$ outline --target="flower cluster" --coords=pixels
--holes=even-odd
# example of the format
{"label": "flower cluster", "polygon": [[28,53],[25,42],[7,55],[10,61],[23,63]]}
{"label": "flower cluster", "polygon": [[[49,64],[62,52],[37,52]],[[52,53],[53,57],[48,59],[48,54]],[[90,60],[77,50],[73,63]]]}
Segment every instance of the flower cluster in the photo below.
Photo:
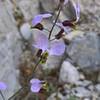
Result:
{"label": "flower cluster", "polygon": [[[41,58],[45,58],[46,56],[46,59],[48,55],[52,55],[59,56],[63,54],[65,50],[65,45],[62,39],[60,38],[62,37],[64,32],[67,33],[69,33],[71,30],[71,28],[75,28],[75,24],[79,21],[80,15],[80,8],[79,3],[76,3],[72,2],[73,8],[74,6],[75,14],[76,16],[74,20],[64,20],[64,21],[60,23],[56,22],[56,24],[54,21],[55,25],[56,25],[61,28],[60,32],[59,33],[55,35],[55,41],[49,41],[51,40],[47,37],[46,32],[45,34],[42,30],[44,29],[44,27],[41,23],[43,19],[47,18],[52,17],[52,14],[46,13],[48,14],[40,14],[34,17],[32,21],[32,28],[34,28],[38,29],[38,33],[36,34],[35,35],[35,39],[33,44],[31,45],[33,46],[38,49],[39,49],[38,55],[39,53],[41,56]],[[31,86],[31,91],[35,93],[38,93],[43,86],[44,81],[39,80],[39,79],[34,78],[30,80]],[[61,5],[63,3],[64,5],[68,3],[69,0],[60,0]]]}
{"label": "flower cluster", "polygon": [[44,32],[40,31],[38,31],[40,32],[36,34],[35,44],[34,42],[33,45],[33,46],[37,48],[42,50],[42,52],[43,52],[47,51],[49,54],[50,55],[54,55],[58,56],[63,54],[65,50],[65,45],[63,41],[57,41],[59,40],[53,41],[51,42],[53,43],[50,43],[46,35],[42,33]]}

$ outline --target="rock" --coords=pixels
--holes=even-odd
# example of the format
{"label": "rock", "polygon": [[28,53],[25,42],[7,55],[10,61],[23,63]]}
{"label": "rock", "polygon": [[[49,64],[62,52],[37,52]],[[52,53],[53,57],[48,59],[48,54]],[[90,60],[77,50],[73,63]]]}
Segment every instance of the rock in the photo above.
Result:
{"label": "rock", "polygon": [[55,69],[60,67],[63,57],[64,56],[58,56],[60,57],[56,56],[49,56],[46,62],[47,63],[43,65],[43,69],[46,70],[46,69],[50,70]]}
{"label": "rock", "polygon": [[[0,66],[1,64],[0,69],[0,81],[4,81],[7,85],[7,88],[4,92],[3,90],[4,97],[5,95],[6,100],[8,100],[8,98],[14,94],[20,87],[20,85],[18,81],[19,73],[19,72],[16,68],[18,67],[20,54],[22,53],[21,47],[21,43],[20,43],[18,38],[19,38],[18,32],[14,31],[16,32],[13,32],[9,33],[5,36],[6,35],[0,36]],[[1,97],[0,100],[2,100]]]}
{"label": "rock", "polygon": [[13,15],[12,6],[11,2],[9,0],[5,1],[2,1],[0,0],[0,34],[3,33],[8,33],[12,31],[17,30],[15,22]]}
{"label": "rock", "polygon": [[54,94],[51,94],[50,98],[49,96],[47,100],[58,100],[60,99],[61,100],[67,100],[65,99],[64,99],[63,95],[60,93],[58,93],[58,96],[59,99],[58,99],[57,99],[57,95],[56,97],[57,93],[52,93]]}
{"label": "rock", "polygon": [[100,83],[100,74],[99,72],[97,81]]}
{"label": "rock", "polygon": [[34,1],[30,0],[21,0],[16,2],[18,2],[18,5],[22,12],[24,16],[26,21],[28,21],[33,18],[33,17],[39,13],[39,10],[38,12],[39,5],[38,0],[32,0]]}
{"label": "rock", "polygon": [[97,84],[95,87],[96,91],[100,94],[100,84]]}
{"label": "rock", "polygon": [[92,84],[92,82],[88,80],[86,80],[80,81],[80,80],[76,82],[76,85],[79,86],[87,87],[88,86],[91,84]]}
{"label": "rock", "polygon": [[24,39],[29,40],[32,36],[31,25],[27,23],[25,23],[20,27],[20,31],[22,35],[24,38]]}
{"label": "rock", "polygon": [[89,73],[91,71],[96,71],[100,70],[100,47],[99,49],[100,45],[99,37],[96,33],[92,32],[88,32],[90,33],[85,33],[87,34],[82,37],[76,37],[76,38],[72,40],[71,44],[67,47],[67,51],[66,51],[69,56],[70,56],[74,63],[78,65],[83,71],[87,71],[84,73]]}
{"label": "rock", "polygon": [[90,97],[91,96],[91,92],[87,89],[83,87],[75,87],[77,88],[73,88],[72,91],[73,95],[76,95],[74,96],[82,98],[85,97]]}
{"label": "rock", "polygon": [[85,98],[82,100],[92,100],[89,98]]}
{"label": "rock", "polygon": [[55,9],[57,9],[59,2],[59,0],[40,0],[40,2],[43,8],[46,12],[49,12],[54,13]]}
{"label": "rock", "polygon": [[88,88],[90,91],[94,91],[94,85],[89,85]]}
{"label": "rock", "polygon": [[72,84],[76,83],[79,79],[79,77],[80,79],[79,74],[77,70],[72,64],[67,61],[64,61],[62,64],[60,71],[59,81],[62,82],[67,82]]}
{"label": "rock", "polygon": [[80,36],[81,38],[83,36],[84,32],[83,31],[75,30],[77,31],[73,31],[68,34],[66,34],[64,38],[66,42],[66,40],[69,41],[67,40],[71,41],[76,37]]}

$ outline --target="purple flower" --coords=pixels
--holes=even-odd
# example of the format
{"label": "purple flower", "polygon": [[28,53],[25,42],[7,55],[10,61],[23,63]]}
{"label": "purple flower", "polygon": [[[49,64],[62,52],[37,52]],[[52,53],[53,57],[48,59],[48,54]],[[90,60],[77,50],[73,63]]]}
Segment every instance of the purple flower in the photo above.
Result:
{"label": "purple flower", "polygon": [[4,90],[8,87],[7,86],[4,82],[0,82],[0,90]]}
{"label": "purple flower", "polygon": [[37,35],[36,33],[35,42],[33,45],[35,47],[39,49],[42,49],[43,52],[47,51],[49,54],[50,55],[54,55],[58,56],[63,54],[65,50],[65,46],[64,42],[59,40],[53,41],[50,43],[46,35],[43,34],[41,30]]}
{"label": "purple flower", "polygon": [[52,16],[52,15],[48,13],[46,14],[40,14],[34,17],[32,21],[32,26],[36,26],[37,24],[41,23],[41,22],[44,18],[48,18]]}
{"label": "purple flower", "polygon": [[39,80],[39,79],[34,78],[30,80],[31,86],[31,91],[35,93],[38,93],[42,87],[42,82],[44,82]]}

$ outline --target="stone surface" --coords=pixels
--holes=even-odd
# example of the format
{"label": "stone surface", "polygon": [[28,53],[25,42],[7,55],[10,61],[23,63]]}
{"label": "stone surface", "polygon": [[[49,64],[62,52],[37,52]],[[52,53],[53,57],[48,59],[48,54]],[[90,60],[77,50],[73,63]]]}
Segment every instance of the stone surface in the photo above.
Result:
{"label": "stone surface", "polygon": [[[55,9],[57,9],[57,8],[59,1],[60,0],[40,0],[42,6],[45,11],[48,12],[54,13]],[[52,5],[52,6],[51,7],[51,5]]]}
{"label": "stone surface", "polygon": [[15,23],[15,21],[13,15],[12,6],[11,2],[7,0],[8,1],[4,2],[0,0],[0,34],[3,33],[7,33],[13,31],[17,29]]}
{"label": "stone surface", "polygon": [[61,64],[63,57],[64,56],[49,56],[46,62],[47,63],[43,65],[43,69],[45,70],[46,69],[50,69],[48,70],[59,68]]}
{"label": "stone surface", "polygon": [[[57,93],[52,93],[54,94],[51,94],[50,98],[49,96],[47,100],[57,100],[57,96],[56,98]],[[60,99],[61,100],[66,100],[62,94],[60,93],[58,93],[58,100]]]}
{"label": "stone surface", "polygon": [[95,71],[100,70],[100,47],[99,49],[100,45],[99,36],[95,33],[93,32],[89,32],[91,33],[85,33],[87,34],[82,37],[77,37],[74,39],[73,40],[69,46],[67,47],[67,51],[66,51],[69,55],[73,61],[74,62],[82,69],[84,70],[86,69],[88,71]]}
{"label": "stone surface", "polygon": [[95,87],[96,91],[100,94],[100,84],[97,84]]}
{"label": "stone surface", "polygon": [[90,97],[91,96],[91,92],[87,89],[83,87],[75,87],[77,88],[73,88],[72,91],[73,95],[77,96],[75,97],[81,97],[79,98],[86,97]]}
{"label": "stone surface", "polygon": [[92,84],[92,82],[88,80],[79,81],[81,80],[77,81],[76,84],[77,86],[81,86],[86,87]]}
{"label": "stone surface", "polygon": [[79,78],[79,73],[75,67],[70,63],[68,61],[64,61],[62,64],[60,71],[59,81],[62,82],[66,82],[74,84],[75,83],[79,80],[80,76]]}
{"label": "stone surface", "polygon": [[38,0],[19,0],[21,1],[18,0],[17,2],[19,7],[21,10],[23,14],[26,21],[28,21],[33,18],[33,17],[39,13],[39,5]]}
{"label": "stone surface", "polygon": [[24,23],[20,28],[20,31],[22,35],[24,38],[24,39],[29,40],[32,36],[32,32],[30,27],[32,26],[28,23]]}
{"label": "stone surface", "polygon": [[[1,64],[0,69],[0,81],[4,81],[7,85],[7,89],[4,91],[3,92],[3,93],[6,99],[7,100],[7,98],[13,95],[20,87],[18,80],[19,74],[18,69],[17,71],[17,67],[19,63],[19,58],[22,51],[21,48],[21,44],[18,39],[19,35],[18,36],[18,32],[14,31],[16,32],[11,32],[6,35],[6,36],[4,35],[0,37],[0,66]],[[0,100],[2,100],[1,97]]]}

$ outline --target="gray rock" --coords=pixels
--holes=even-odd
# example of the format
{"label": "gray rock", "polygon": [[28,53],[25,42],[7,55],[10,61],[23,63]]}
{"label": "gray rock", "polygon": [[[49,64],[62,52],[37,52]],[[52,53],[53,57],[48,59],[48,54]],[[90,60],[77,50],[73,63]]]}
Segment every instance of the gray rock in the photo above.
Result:
{"label": "gray rock", "polygon": [[[6,100],[8,100],[8,98],[14,94],[20,87],[20,85],[18,81],[19,73],[19,72],[16,68],[18,67],[20,54],[22,53],[21,46],[21,44],[18,39],[19,37],[18,32],[15,31],[15,32],[8,33],[6,36],[4,34],[1,38],[0,36],[0,81],[4,81],[7,85],[7,88],[4,92],[3,90],[4,97],[5,95]],[[2,100],[1,97],[0,100]]]}
{"label": "gray rock", "polygon": [[10,0],[4,1],[2,1],[0,0],[0,34],[3,33],[7,33],[12,31],[17,30],[14,18],[13,16],[12,5]]}
{"label": "gray rock", "polygon": [[80,80],[76,82],[76,85],[79,86],[87,87],[88,86],[91,84],[92,84],[92,82],[87,80],[80,81]]}
{"label": "gray rock", "polygon": [[60,67],[63,57],[64,56],[58,56],[60,57],[56,56],[49,56],[46,62],[47,63],[43,65],[43,69],[46,70],[46,69],[50,70],[55,69]]}
{"label": "gray rock", "polygon": [[100,84],[97,84],[95,87],[96,91],[100,94]]}
{"label": "gray rock", "polygon": [[22,35],[24,38],[24,39],[28,40],[31,39],[32,36],[31,25],[27,23],[25,23],[20,27],[20,31]]}
{"label": "gray rock", "polygon": [[54,12],[57,7],[58,7],[59,1],[60,0],[40,0],[41,3],[44,10],[48,12]]}
{"label": "gray rock", "polygon": [[64,61],[62,64],[60,71],[59,81],[62,82],[66,82],[74,84],[75,83],[79,80],[80,76],[79,78],[79,73],[75,67],[70,63],[68,61]]}
{"label": "gray rock", "polygon": [[96,33],[92,32],[89,32],[91,33],[85,33],[87,34],[83,36],[85,37],[76,37],[76,38],[72,40],[71,44],[68,46],[67,51],[66,51],[73,61],[74,62],[82,69],[86,71],[91,71],[89,70],[94,71],[100,70],[100,47],[99,49],[100,45],[99,37]]}
{"label": "gray rock", "polygon": [[39,5],[38,0],[21,0],[16,2],[18,2],[18,5],[22,12],[25,18],[25,20],[29,21],[31,19],[40,12],[38,11]]}
{"label": "gray rock", "polygon": [[94,85],[89,85],[88,88],[90,91],[94,91]]}
{"label": "gray rock", "polygon": [[[66,100],[65,97],[60,93],[57,94],[57,93],[53,93],[53,94],[52,93],[50,97],[49,96],[47,100],[57,100],[57,96],[58,96],[59,99],[58,100]],[[56,95],[57,95],[57,96]]]}
{"label": "gray rock", "polygon": [[85,98],[82,100],[92,100],[89,98]]}
{"label": "gray rock", "polygon": [[77,88],[73,88],[72,91],[73,95],[76,95],[74,96],[82,98],[85,97],[90,97],[91,96],[91,92],[87,89],[83,87],[75,87]]}

